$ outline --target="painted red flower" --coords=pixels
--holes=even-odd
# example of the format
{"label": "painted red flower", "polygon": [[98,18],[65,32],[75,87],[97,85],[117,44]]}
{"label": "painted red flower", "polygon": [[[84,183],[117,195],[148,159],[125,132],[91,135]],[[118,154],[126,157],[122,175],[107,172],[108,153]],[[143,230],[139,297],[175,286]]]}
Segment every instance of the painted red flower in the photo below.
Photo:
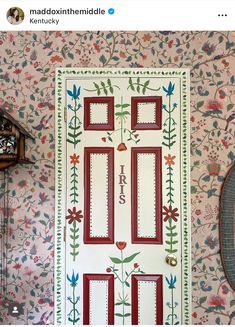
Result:
{"label": "painted red flower", "polygon": [[213,306],[222,306],[226,304],[225,300],[220,296],[219,295],[215,295],[211,297],[208,301],[209,304]]}
{"label": "painted red flower", "polygon": [[222,293],[224,294],[228,294],[229,292],[229,288],[225,285],[223,285],[222,288]]}
{"label": "painted red flower", "polygon": [[152,37],[150,33],[146,33],[148,34],[144,34],[144,36],[142,38],[144,42],[149,41],[150,41]]}
{"label": "painted red flower", "polygon": [[44,299],[40,298],[38,301],[38,304],[44,304],[45,303]]}
{"label": "painted red flower", "polygon": [[225,139],[222,139],[221,141],[222,143],[226,150],[227,149],[228,149],[231,144],[230,142],[229,144],[229,141]]}
{"label": "painted red flower", "polygon": [[166,165],[170,167],[175,164],[174,159],[177,157],[175,156],[171,156],[169,153],[168,156],[164,156],[164,157],[166,161],[165,165]]}
{"label": "painted red flower", "polygon": [[99,53],[100,51],[100,46],[96,43],[93,44],[93,45],[97,52]]}
{"label": "painted red flower", "polygon": [[41,143],[44,144],[45,144],[47,137],[47,135],[45,135],[41,137]]}
{"label": "painted red flower", "polygon": [[52,56],[50,60],[51,60],[52,63],[58,62],[62,62],[63,60],[63,58],[57,55],[53,56]]}
{"label": "painted red flower", "polygon": [[219,90],[219,97],[220,99],[224,99],[226,95],[226,94],[223,90]]}
{"label": "painted red flower", "polygon": [[207,165],[207,168],[210,176],[218,176],[221,169],[221,165],[220,164],[215,162],[211,162],[211,163]]}
{"label": "painted red flower", "polygon": [[213,100],[209,100],[207,105],[207,109],[212,110],[221,110],[223,107],[222,103],[220,102],[216,99],[211,99]]}
{"label": "painted red flower", "polygon": [[71,161],[70,162],[70,163],[75,165],[80,162],[79,159],[79,155],[74,154],[70,156]]}
{"label": "painted red flower", "polygon": [[135,269],[139,267],[139,264],[138,263],[134,263],[134,267]]}
{"label": "painted red flower", "polygon": [[126,58],[126,53],[124,51],[120,51],[119,54],[120,57],[122,58]]}
{"label": "painted red flower", "polygon": [[126,143],[120,143],[117,148],[118,151],[126,151],[127,149],[126,145],[124,144]]}
{"label": "painted red flower", "polygon": [[163,206],[163,208],[165,212],[163,212],[164,217],[165,215],[164,222],[165,222],[169,219],[171,218],[172,219],[176,222],[177,222],[177,218],[175,218],[179,216],[179,213],[177,213],[178,209],[179,208],[174,208],[174,210],[170,204],[169,208],[168,208],[165,206]]}
{"label": "painted red flower", "polygon": [[22,265],[18,263],[14,265],[13,268],[19,270],[20,269]]}
{"label": "painted red flower", "polygon": [[106,142],[106,137],[102,137],[102,141],[105,142]]}
{"label": "painted red flower", "polygon": [[109,266],[106,270],[106,272],[110,273],[112,270]]}
{"label": "painted red flower", "polygon": [[40,103],[42,102],[38,103],[38,108],[40,108],[40,109],[45,107],[44,103]]}
{"label": "painted red flower", "polygon": [[69,215],[66,216],[66,219],[68,219],[68,223],[70,224],[74,222],[72,221],[76,221],[81,222],[81,218],[83,218],[82,211],[80,210],[77,211],[76,207],[73,207],[72,211],[71,209],[68,209]]}
{"label": "painted red flower", "polygon": [[175,41],[171,40],[168,42],[168,47],[171,48],[172,48],[173,42]]}
{"label": "painted red flower", "polygon": [[116,245],[119,250],[121,250],[125,249],[126,245],[127,245],[126,242],[116,242]]}
{"label": "painted red flower", "polygon": [[22,70],[18,68],[12,73],[18,74],[17,75],[21,73]]}
{"label": "painted red flower", "polygon": [[222,61],[222,62],[225,68],[227,68],[229,65],[229,61],[228,63],[225,59],[223,60]]}

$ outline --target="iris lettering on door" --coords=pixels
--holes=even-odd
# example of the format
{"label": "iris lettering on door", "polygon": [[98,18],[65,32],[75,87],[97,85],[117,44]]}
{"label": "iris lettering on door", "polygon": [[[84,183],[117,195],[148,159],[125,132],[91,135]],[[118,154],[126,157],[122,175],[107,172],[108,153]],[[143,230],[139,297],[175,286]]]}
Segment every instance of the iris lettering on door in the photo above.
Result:
{"label": "iris lettering on door", "polygon": [[126,200],[124,190],[125,185],[127,185],[126,178],[126,176],[124,172],[125,165],[120,165],[121,171],[120,169],[119,179],[120,191],[119,200],[119,204],[125,204],[126,202]]}

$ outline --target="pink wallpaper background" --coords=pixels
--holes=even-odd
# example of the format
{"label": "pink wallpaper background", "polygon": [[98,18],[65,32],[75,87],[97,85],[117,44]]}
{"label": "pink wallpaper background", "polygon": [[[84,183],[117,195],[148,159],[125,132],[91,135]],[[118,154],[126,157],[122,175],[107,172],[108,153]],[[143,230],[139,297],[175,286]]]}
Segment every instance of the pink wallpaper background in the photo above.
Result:
{"label": "pink wallpaper background", "polygon": [[[25,314],[16,319],[7,315],[7,310],[0,306],[0,323],[22,324],[53,323],[53,282],[54,242],[53,236],[54,216],[54,104],[55,67],[175,67],[187,67],[191,69],[191,167],[192,237],[192,323],[197,324],[235,324],[235,294],[226,281],[221,263],[219,252],[218,220],[220,191],[223,179],[235,158],[235,32],[123,32],[0,32],[0,105],[7,110],[31,131],[36,140],[28,142],[28,156],[36,162],[28,166],[19,166],[9,169],[9,221],[7,249],[8,270],[7,287],[9,301],[25,302]],[[0,214],[4,215],[3,206],[1,202]]]}

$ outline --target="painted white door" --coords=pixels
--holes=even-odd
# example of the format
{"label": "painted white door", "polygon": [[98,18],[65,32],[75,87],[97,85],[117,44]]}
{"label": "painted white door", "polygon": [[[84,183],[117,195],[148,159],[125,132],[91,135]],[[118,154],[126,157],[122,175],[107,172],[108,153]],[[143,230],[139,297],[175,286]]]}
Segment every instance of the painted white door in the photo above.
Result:
{"label": "painted white door", "polygon": [[[57,217],[61,222],[58,232],[65,226],[65,242],[63,246],[58,238],[57,244],[62,250],[58,255],[57,279],[63,278],[57,285],[57,323],[64,322],[71,324],[133,324],[148,325],[189,323],[189,228],[188,219],[189,215],[188,188],[188,123],[187,119],[188,103],[187,70],[100,70],[64,69],[57,72],[58,130],[58,177],[63,179],[58,184],[58,213]],[[60,273],[63,265],[66,276],[65,281]]]}

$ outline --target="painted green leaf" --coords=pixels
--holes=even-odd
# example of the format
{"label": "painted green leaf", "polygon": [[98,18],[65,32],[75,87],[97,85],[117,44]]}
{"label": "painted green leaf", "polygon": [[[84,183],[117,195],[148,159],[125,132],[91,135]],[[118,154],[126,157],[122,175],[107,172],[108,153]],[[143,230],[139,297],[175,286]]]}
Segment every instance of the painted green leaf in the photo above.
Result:
{"label": "painted green leaf", "polygon": [[234,306],[235,304],[235,299],[232,299],[230,302],[230,307]]}
{"label": "painted green leaf", "polygon": [[206,302],[207,298],[207,296],[203,297],[202,296],[199,300],[199,303],[202,304],[205,302]]}
{"label": "painted green leaf", "polygon": [[207,175],[202,178],[204,180],[202,181],[209,182],[210,181],[210,177],[211,176]]}
{"label": "painted green leaf", "polygon": [[123,263],[127,263],[132,261],[140,252],[136,253],[128,257],[123,260]]}
{"label": "painted green leaf", "polygon": [[115,313],[115,316],[122,317],[123,317],[123,315],[119,313]]}
{"label": "painted green leaf", "polygon": [[103,55],[101,55],[99,59],[102,64],[105,64],[106,60],[105,56]]}
{"label": "painted green leaf", "polygon": [[208,197],[209,198],[215,194],[217,190],[218,189],[215,188],[211,189],[207,191]]}
{"label": "painted green leaf", "polygon": [[112,257],[111,258],[110,256],[111,261],[116,264],[119,264],[123,262],[118,258]]}
{"label": "painted green leaf", "polygon": [[198,109],[203,106],[204,102],[205,101],[199,101],[197,104],[197,109]]}

